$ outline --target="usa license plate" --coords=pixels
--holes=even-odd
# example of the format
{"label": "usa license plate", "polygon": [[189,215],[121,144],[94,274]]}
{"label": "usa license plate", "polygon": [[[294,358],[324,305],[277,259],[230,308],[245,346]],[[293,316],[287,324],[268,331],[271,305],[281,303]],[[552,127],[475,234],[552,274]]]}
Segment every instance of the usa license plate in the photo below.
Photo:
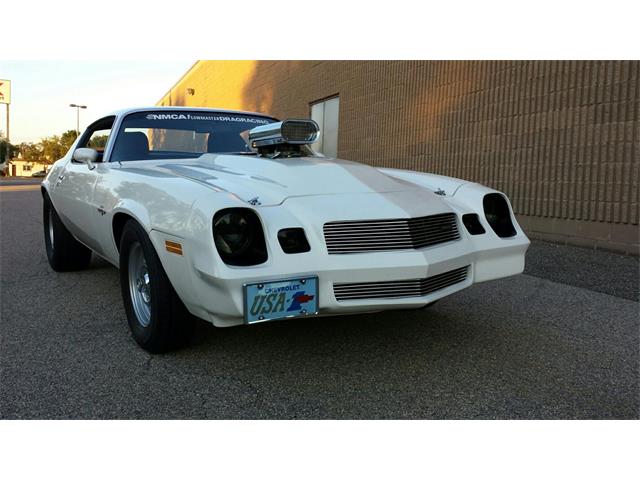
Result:
{"label": "usa license plate", "polygon": [[304,277],[306,278],[284,280],[244,285],[244,317],[246,323],[256,323],[271,320],[314,314],[318,313],[318,277]]}

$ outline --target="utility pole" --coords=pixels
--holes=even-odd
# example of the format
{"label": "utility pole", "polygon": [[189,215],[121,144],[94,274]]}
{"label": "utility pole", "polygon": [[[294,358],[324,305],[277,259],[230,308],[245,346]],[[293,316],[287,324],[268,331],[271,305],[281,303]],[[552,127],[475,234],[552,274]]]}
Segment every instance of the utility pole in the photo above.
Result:
{"label": "utility pole", "polygon": [[6,105],[6,151],[5,162],[9,162],[10,158],[10,105],[8,102]]}
{"label": "utility pole", "polygon": [[5,162],[9,162],[10,158],[10,114],[11,92],[11,81],[2,79],[0,81],[0,103],[6,103],[6,153]]}
{"label": "utility pole", "polygon": [[88,107],[85,105],[70,104],[69,106],[73,108],[76,108],[77,114],[77,123],[76,128],[77,136],[81,135],[80,134],[79,125],[79,113],[80,109],[85,109]]}

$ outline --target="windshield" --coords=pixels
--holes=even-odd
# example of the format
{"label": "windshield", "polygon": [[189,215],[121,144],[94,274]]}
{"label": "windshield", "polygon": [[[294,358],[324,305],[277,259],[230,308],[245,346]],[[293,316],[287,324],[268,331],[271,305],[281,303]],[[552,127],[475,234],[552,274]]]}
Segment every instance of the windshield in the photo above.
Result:
{"label": "windshield", "polygon": [[195,158],[205,153],[254,153],[246,141],[247,136],[245,132],[258,126],[278,121],[271,118],[244,114],[186,111],[156,111],[134,113],[126,116],[121,124],[110,161],[125,161],[186,158]]}

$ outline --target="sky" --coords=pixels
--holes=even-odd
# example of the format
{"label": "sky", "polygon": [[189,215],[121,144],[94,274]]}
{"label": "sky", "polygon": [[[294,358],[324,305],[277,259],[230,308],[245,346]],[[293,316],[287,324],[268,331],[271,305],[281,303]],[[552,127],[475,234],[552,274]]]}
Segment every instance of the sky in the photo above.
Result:
{"label": "sky", "polygon": [[[11,79],[10,134],[11,143],[36,142],[45,137],[76,129],[76,109],[68,106],[72,103],[86,105],[88,109],[80,110],[80,127],[81,131],[91,122],[115,110],[123,108],[154,105],[193,64],[195,60],[145,61],[39,61],[0,61],[0,79]],[[0,130],[6,133],[6,120],[5,105],[0,105]]]}

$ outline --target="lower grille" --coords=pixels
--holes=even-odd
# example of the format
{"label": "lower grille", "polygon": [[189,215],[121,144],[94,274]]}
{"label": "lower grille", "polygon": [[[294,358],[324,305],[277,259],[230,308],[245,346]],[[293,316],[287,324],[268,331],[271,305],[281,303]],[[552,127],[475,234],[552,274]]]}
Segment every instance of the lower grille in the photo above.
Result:
{"label": "lower grille", "polygon": [[458,283],[464,282],[467,278],[469,266],[466,266],[427,278],[394,281],[355,283],[341,283],[333,285],[335,297],[339,301],[360,299],[383,298],[414,297],[420,297],[445,288]]}

